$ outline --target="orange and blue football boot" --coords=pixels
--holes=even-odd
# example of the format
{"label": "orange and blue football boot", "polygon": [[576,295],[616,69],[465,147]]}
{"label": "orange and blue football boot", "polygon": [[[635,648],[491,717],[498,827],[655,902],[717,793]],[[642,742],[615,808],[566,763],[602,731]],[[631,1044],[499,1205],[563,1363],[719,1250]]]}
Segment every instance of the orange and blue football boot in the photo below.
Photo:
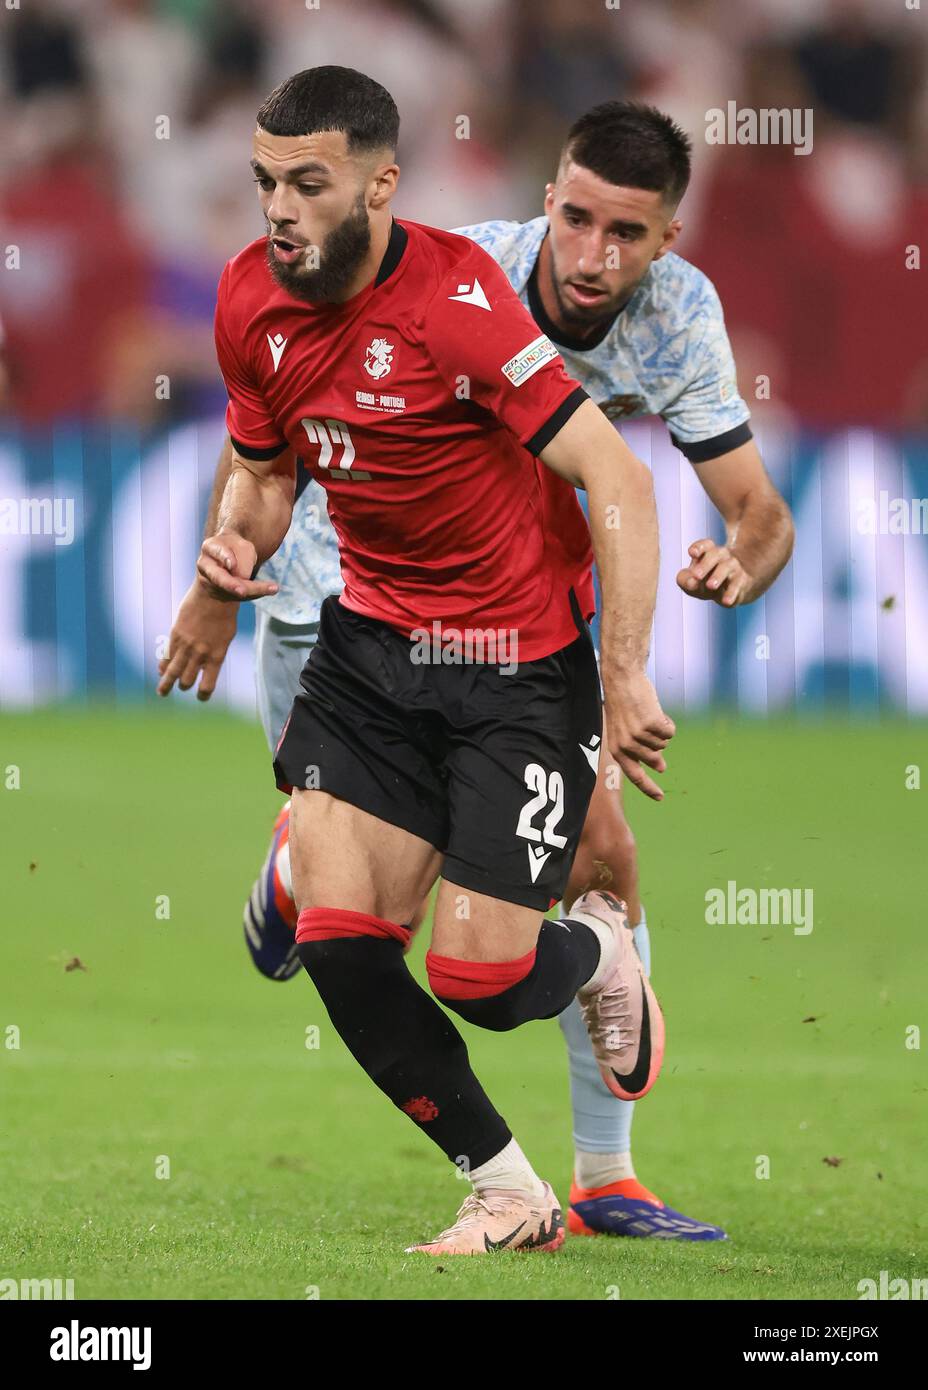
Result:
{"label": "orange and blue football boot", "polygon": [[573,1235],[604,1235],[697,1241],[727,1240],[727,1234],[721,1227],[698,1221],[668,1207],[636,1179],[631,1178],[593,1189],[585,1189],[572,1182],[568,1215],[568,1230]]}
{"label": "orange and blue football boot", "polygon": [[290,804],[288,800],[277,816],[267,857],[244,910],[243,926],[246,943],[256,968],[268,978],[281,981],[290,979],[301,969],[301,963],[296,951],[295,935],[298,913],[291,893],[288,845]]}

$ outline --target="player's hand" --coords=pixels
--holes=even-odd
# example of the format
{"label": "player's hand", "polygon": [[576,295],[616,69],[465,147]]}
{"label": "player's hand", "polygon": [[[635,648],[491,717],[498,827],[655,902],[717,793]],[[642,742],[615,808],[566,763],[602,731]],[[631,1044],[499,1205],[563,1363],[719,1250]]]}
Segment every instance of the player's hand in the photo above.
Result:
{"label": "player's hand", "polygon": [[278,585],[271,582],[251,579],[257,562],[257,553],[252,543],[233,531],[223,531],[203,541],[197,565],[199,575],[209,588],[214,598],[225,601],[238,600],[251,600],[277,593]]}
{"label": "player's hand", "polygon": [[740,561],[727,546],[719,545],[707,537],[689,545],[690,564],[679,571],[676,577],[677,585],[688,595],[695,598],[715,601],[722,606],[731,607],[746,601],[753,583]]}
{"label": "player's hand", "polygon": [[643,670],[603,673],[605,696],[605,719],[609,750],[627,778],[644,794],[656,800],[663,800],[663,792],[648,774],[646,768],[662,774],[667,768],[663,752],[675,732],[675,724],[663,711],[654,688]]}
{"label": "player's hand", "polygon": [[181,603],[170,635],[167,655],[159,663],[160,680],[156,690],[160,696],[167,696],[176,682],[181,690],[189,690],[199,680],[196,698],[206,701],[212,695],[227,650],[236,632],[238,613],[238,604],[214,598],[199,576],[193,583]]}

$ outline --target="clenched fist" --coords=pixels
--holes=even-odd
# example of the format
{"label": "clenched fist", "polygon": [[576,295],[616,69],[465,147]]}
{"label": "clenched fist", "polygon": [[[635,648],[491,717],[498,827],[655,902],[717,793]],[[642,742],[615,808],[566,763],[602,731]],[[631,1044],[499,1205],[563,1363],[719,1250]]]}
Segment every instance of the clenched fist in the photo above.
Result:
{"label": "clenched fist", "polygon": [[687,548],[692,562],[675,576],[677,585],[689,596],[705,600],[713,600],[722,606],[731,607],[748,601],[753,582],[740,561],[727,546],[719,545],[706,537],[695,542]]}

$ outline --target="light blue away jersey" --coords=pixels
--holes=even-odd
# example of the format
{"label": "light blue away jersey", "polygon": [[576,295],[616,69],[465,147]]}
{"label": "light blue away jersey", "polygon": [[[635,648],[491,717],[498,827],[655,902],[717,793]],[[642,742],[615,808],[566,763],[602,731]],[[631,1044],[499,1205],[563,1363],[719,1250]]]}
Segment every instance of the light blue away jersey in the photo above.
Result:
{"label": "light blue away jersey", "polygon": [[[652,263],[642,282],[600,340],[585,348],[572,347],[546,318],[532,275],[549,223],[543,216],[526,222],[492,221],[454,229],[475,241],[496,260],[540,327],[555,342],[569,372],[613,421],[657,415],[667,423],[674,443],[696,464],[723,454],[749,439],[748,408],[738,393],[735,368],[719,298],[713,284],[700,270],[672,252]],[[292,624],[316,622],[322,597],[342,589],[334,533],[327,519],[324,489],[311,481],[297,500],[290,530],[280,550],[262,567],[261,575],[280,584],[279,594],[259,601],[273,616]]]}
{"label": "light blue away jersey", "polygon": [[[295,626],[318,622],[322,602],[328,595],[340,592],[343,587],[336,537],[328,517],[325,489],[310,477],[295,501],[291,523],[283,542],[275,554],[260,569],[260,578],[278,583],[278,594],[256,601],[259,606],[273,617]],[[303,483],[303,478],[298,473],[298,482]]]}

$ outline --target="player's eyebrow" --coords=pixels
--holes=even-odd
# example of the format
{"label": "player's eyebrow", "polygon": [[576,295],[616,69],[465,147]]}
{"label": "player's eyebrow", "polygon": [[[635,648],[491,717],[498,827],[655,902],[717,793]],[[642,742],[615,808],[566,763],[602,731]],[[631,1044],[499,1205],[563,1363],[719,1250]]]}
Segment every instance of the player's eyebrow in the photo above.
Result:
{"label": "player's eyebrow", "polygon": [[[640,236],[646,234],[648,229],[643,223],[619,219],[610,224],[607,230],[611,232],[621,232],[629,235]],[[565,202],[562,206],[563,212],[588,220],[590,215],[587,209]]]}
{"label": "player's eyebrow", "polygon": [[618,220],[610,225],[609,232],[620,232],[634,236],[642,236],[646,234],[648,230],[646,224],[632,221]]}
{"label": "player's eyebrow", "polygon": [[[315,161],[310,162],[290,168],[284,177],[284,181],[294,182],[307,174],[327,176],[331,172],[325,165]],[[250,161],[253,172],[260,177],[271,179],[275,178],[256,158]]]}

